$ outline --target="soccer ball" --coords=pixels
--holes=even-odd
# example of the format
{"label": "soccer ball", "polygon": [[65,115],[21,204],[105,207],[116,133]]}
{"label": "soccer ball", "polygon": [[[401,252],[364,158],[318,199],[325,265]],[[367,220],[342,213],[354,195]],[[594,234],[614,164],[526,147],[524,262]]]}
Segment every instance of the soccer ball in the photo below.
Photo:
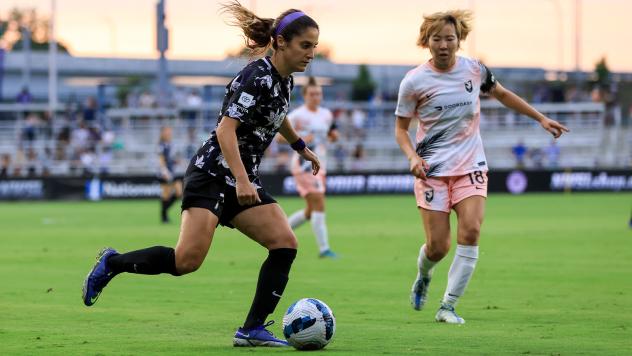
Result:
{"label": "soccer ball", "polygon": [[335,331],[335,318],[330,308],[323,302],[317,299],[311,298],[305,298],[299,300],[291,305],[283,318],[283,333],[289,344],[299,350],[315,350],[324,348],[333,338]]}

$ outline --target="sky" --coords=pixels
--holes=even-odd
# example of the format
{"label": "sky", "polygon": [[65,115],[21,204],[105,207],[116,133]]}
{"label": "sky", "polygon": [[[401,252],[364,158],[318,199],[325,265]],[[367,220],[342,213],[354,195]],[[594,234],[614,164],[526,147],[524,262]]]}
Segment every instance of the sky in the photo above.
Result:
{"label": "sky", "polygon": [[[575,2],[581,3],[579,68],[591,71],[599,58],[606,57],[609,68],[614,71],[632,72],[632,33],[628,30],[632,5],[632,0],[391,0],[385,1],[363,0],[241,0],[242,4],[254,10],[261,17],[276,17],[288,8],[297,8],[306,12],[318,22],[320,27],[320,45],[332,49],[332,61],[343,63],[398,64],[415,65],[430,58],[428,51],[417,47],[415,43],[423,15],[448,9],[471,8],[475,16],[473,32],[462,45],[462,54],[479,58],[492,67],[539,67],[547,69],[573,70],[576,66],[575,47]],[[93,57],[122,57],[151,58],[156,56],[155,25],[155,0],[57,0],[56,37],[69,47],[73,55]],[[220,0],[165,0],[170,38],[169,59],[223,59],[227,53],[236,51],[244,43],[239,30],[226,24],[226,16],[218,13]],[[50,14],[52,0],[0,0],[0,16],[5,18],[8,10],[14,8],[36,8],[41,15]]]}

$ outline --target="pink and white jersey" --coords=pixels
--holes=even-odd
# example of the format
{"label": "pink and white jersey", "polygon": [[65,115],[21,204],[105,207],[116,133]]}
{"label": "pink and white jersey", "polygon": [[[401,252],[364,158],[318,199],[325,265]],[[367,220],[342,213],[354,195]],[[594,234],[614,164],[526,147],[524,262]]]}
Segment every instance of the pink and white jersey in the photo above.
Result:
{"label": "pink and white jersey", "polygon": [[476,60],[458,56],[455,65],[447,71],[441,71],[434,67],[430,61],[408,72],[400,84],[396,115],[407,118],[417,118],[419,123],[416,138],[416,151],[430,166],[426,176],[458,176],[477,171],[488,171],[479,128],[480,122],[480,92],[489,92],[495,86],[495,78],[486,66]]}
{"label": "pink and white jersey", "polygon": [[[309,135],[313,135],[313,140],[306,145],[319,156],[319,159],[321,167],[320,172],[325,175],[326,167],[326,158],[327,152],[326,145],[328,141],[328,134],[332,126],[333,118],[331,111],[325,108],[319,107],[316,112],[309,110],[304,104],[287,115],[292,125],[300,136],[304,138]],[[293,174],[301,172],[311,172],[311,162],[304,160],[295,152],[292,158],[290,170]]]}

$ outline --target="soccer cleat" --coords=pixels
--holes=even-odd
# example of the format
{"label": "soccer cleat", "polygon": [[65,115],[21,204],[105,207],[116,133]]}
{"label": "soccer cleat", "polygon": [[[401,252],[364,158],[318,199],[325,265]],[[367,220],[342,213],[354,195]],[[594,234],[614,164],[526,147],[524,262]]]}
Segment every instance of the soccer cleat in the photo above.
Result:
{"label": "soccer cleat", "polygon": [[265,324],[248,330],[240,327],[236,332],[233,341],[233,346],[238,347],[256,347],[260,346],[267,347],[280,347],[289,346],[288,342],[277,338],[268,330],[266,328],[274,323],[274,321],[270,321]]}
{"label": "soccer cleat", "polygon": [[413,285],[410,297],[411,304],[414,310],[421,310],[425,304],[429,285],[431,279],[428,277],[423,277],[423,278],[416,280]]}
{"label": "soccer cleat", "polygon": [[457,315],[455,311],[454,306],[448,304],[442,303],[434,319],[439,322],[445,322],[451,324],[464,324],[465,320]]}
{"label": "soccer cleat", "polygon": [[97,300],[103,289],[115,275],[107,265],[107,259],[114,255],[118,255],[117,251],[109,247],[103,249],[98,255],[96,260],[98,260],[84,280],[82,291],[82,297],[83,301],[86,306],[92,306]]}
{"label": "soccer cleat", "polygon": [[326,258],[337,259],[338,257],[338,255],[334,252],[328,249],[320,253],[319,256],[321,258]]}

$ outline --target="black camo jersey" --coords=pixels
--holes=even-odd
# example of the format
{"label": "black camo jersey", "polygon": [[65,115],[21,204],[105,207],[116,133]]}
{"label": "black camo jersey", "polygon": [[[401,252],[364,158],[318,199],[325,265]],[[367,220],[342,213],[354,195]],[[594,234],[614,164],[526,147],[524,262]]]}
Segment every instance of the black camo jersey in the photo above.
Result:
{"label": "black camo jersey", "polygon": [[[273,140],[289,110],[290,94],[293,87],[293,77],[282,78],[272,64],[268,56],[249,63],[227,86],[222,108],[219,114],[218,125],[224,116],[241,121],[236,133],[240,155],[249,179],[257,188],[261,187],[258,170],[264,152]],[[235,186],[235,180],[221,151],[215,129],[197,152],[191,160],[191,164],[220,180],[224,179],[228,185]]]}

